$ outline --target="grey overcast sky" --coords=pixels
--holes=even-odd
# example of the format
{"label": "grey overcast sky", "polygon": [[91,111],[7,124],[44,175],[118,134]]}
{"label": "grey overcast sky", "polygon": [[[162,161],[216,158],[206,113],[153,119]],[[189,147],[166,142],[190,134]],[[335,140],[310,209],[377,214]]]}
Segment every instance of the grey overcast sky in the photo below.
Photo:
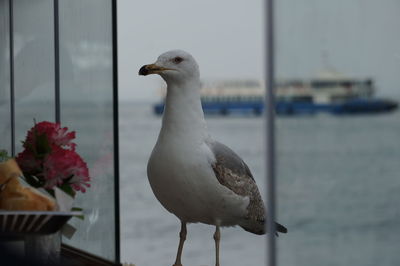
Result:
{"label": "grey overcast sky", "polygon": [[[204,0],[200,1],[180,0],[160,0],[146,1],[118,0],[119,62],[119,83],[121,100],[158,100],[157,89],[162,83],[159,76],[138,77],[138,70],[143,64],[152,63],[163,52],[173,49],[182,49],[191,53],[197,60],[200,66],[202,79],[206,80],[243,78],[262,79],[264,70],[263,63],[263,0]],[[381,95],[399,95],[400,73],[400,0],[339,0],[335,1],[323,0],[276,0],[276,20],[277,29],[276,47],[277,77],[309,78],[324,67],[324,54],[329,65],[346,75],[358,77],[371,77],[375,79]]]}

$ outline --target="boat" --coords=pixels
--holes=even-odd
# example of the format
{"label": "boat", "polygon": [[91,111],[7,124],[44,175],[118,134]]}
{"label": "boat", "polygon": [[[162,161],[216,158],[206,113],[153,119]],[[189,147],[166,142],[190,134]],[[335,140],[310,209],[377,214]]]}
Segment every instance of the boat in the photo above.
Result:
{"label": "boat", "polygon": [[[337,115],[346,114],[354,114],[379,113],[392,111],[398,109],[398,103],[392,100],[375,97],[375,87],[373,79],[369,78],[360,79],[347,77],[333,70],[319,72],[318,77],[307,80],[295,79],[291,79],[277,80],[275,88],[275,110],[277,115],[294,115],[305,114],[328,113]],[[256,80],[229,80],[204,84],[201,91],[201,98],[203,110],[207,114],[219,114],[224,115],[236,113],[251,113],[255,115],[261,115],[265,108],[264,103],[265,91],[263,83]],[[155,114],[162,114],[164,107],[164,100],[153,105]],[[163,98],[165,98],[165,88],[163,91]]]}

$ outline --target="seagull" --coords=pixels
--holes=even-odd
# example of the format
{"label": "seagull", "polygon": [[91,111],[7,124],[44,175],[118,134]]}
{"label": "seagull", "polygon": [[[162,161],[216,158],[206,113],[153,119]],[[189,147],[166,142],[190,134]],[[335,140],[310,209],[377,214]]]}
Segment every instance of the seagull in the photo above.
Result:
{"label": "seagull", "polygon": [[[181,222],[180,239],[176,259],[173,266],[182,266],[181,259],[184,242],[186,239],[188,223],[202,223],[216,226],[213,237],[215,242],[215,265],[219,266],[219,259],[220,227],[238,225],[248,232],[261,235],[266,233],[266,221],[264,205],[253,176],[245,162],[233,151],[225,145],[213,139],[208,133],[200,98],[200,74],[198,65],[192,55],[182,50],[173,50],[161,54],[155,63],[146,65],[140,68],[139,75],[159,74],[167,84],[167,93],[161,129],[157,141],[149,159],[147,167],[148,179],[154,194],[161,204],[170,212],[177,216]],[[287,229],[276,222],[276,231],[286,233]]]}

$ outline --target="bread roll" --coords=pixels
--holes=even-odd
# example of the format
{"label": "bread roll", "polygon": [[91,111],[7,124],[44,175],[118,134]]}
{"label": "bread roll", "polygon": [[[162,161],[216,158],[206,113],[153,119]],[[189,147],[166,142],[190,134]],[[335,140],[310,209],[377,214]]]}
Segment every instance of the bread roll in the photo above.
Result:
{"label": "bread roll", "polygon": [[56,208],[56,204],[55,200],[45,195],[32,187],[24,186],[20,183],[19,176],[23,174],[14,159],[11,159],[3,163],[0,163],[0,183],[1,187],[0,194],[0,209],[6,210],[43,211],[54,211]]}
{"label": "bread roll", "polygon": [[4,184],[9,178],[18,176],[22,176],[22,172],[17,163],[15,160],[16,159],[10,159],[8,160],[0,163],[0,184]]}

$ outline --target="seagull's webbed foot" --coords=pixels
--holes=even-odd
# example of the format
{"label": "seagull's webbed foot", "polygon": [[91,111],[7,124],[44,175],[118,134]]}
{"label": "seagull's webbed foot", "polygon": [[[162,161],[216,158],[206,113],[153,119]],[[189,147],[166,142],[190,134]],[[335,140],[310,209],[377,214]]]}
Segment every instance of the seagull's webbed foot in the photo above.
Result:
{"label": "seagull's webbed foot", "polygon": [[185,222],[181,222],[181,228],[180,235],[179,233],[180,239],[177,254],[176,260],[173,266],[183,266],[181,262],[181,258],[184,242],[186,239],[187,231],[186,227],[186,223]]}

